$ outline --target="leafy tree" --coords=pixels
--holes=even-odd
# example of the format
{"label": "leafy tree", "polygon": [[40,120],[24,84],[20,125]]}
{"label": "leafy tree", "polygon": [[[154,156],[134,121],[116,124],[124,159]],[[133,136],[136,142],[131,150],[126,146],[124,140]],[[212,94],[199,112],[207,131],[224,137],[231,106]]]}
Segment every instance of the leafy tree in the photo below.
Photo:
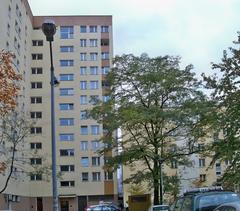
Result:
{"label": "leafy tree", "polygon": [[[201,83],[196,79],[191,71],[193,67],[190,65],[182,69],[179,66],[179,58],[167,56],[162,57],[150,58],[144,53],[139,57],[130,54],[128,55],[117,56],[114,60],[114,67],[107,77],[109,84],[109,91],[110,99],[106,102],[101,102],[92,109],[91,116],[103,124],[104,132],[103,142],[105,143],[105,147],[101,152],[105,157],[110,150],[117,152],[112,157],[108,157],[108,165],[116,168],[119,164],[130,165],[140,161],[142,164],[139,168],[127,181],[129,182],[138,183],[143,181],[148,183],[154,190],[154,204],[159,204],[159,194],[161,204],[164,197],[158,192],[163,193],[160,179],[163,165],[170,165],[172,161],[185,162],[187,156],[198,151],[196,147],[197,142],[207,134],[207,118],[209,117],[211,104],[207,100],[206,96],[201,91]],[[121,141],[117,141],[112,135],[119,127],[122,131],[121,136]]]}
{"label": "leafy tree", "polygon": [[228,51],[224,50],[223,53],[223,57],[220,63],[212,63],[212,69],[218,72],[212,76],[207,76],[203,74],[204,79],[208,88],[212,90],[211,98],[216,102],[217,106],[217,115],[215,119],[212,123],[212,128],[216,131],[215,140],[213,145],[213,149],[215,152],[212,163],[213,163],[217,160],[222,161],[230,161],[231,163],[226,170],[221,180],[222,183],[227,187],[233,186],[235,184],[240,184],[240,114],[240,33],[238,33],[238,40],[233,42],[236,47],[230,47]]}
{"label": "leafy tree", "polygon": [[13,67],[12,58],[13,58],[13,54],[6,52],[2,50],[1,52],[0,50],[0,85],[1,83],[0,90],[0,115],[3,115],[10,111],[14,109],[16,105],[16,98],[18,94],[20,87],[18,82],[22,81],[21,80],[21,75],[17,74]]}

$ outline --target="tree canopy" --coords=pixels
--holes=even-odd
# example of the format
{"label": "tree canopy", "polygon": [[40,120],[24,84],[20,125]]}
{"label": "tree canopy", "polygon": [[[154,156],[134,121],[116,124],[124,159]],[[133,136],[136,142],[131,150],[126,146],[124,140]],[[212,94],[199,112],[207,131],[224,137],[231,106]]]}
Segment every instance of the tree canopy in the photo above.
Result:
{"label": "tree canopy", "polygon": [[21,78],[20,74],[17,74],[13,67],[13,63],[12,60],[13,56],[11,53],[3,51],[0,51],[0,85],[1,83],[0,90],[0,115],[3,115],[10,111],[14,109],[16,105],[16,98],[18,94],[20,87],[18,83],[21,79]]}
{"label": "tree canopy", "polygon": [[[171,166],[171,162],[186,163],[187,156],[198,151],[197,143],[203,140],[208,131],[206,126],[208,117],[211,112],[211,104],[201,90],[201,83],[195,77],[194,73],[192,72],[193,66],[189,65],[182,69],[179,67],[180,59],[177,57],[166,56],[162,57],[150,58],[147,54],[143,54],[139,57],[130,54],[128,55],[117,56],[114,60],[114,67],[107,77],[111,88],[108,93],[110,97],[107,102],[102,102],[95,106],[90,114],[103,125],[105,135],[102,139],[105,144],[105,148],[100,152],[105,155],[110,150],[115,150],[115,154],[108,158],[108,165],[116,168],[119,164],[130,165],[140,161],[142,164],[138,171],[134,172],[128,182],[138,183],[143,181],[148,183],[150,187],[154,189],[154,204],[159,204],[159,189],[163,192],[161,184],[162,173],[162,165],[166,165]],[[121,141],[116,141],[116,138],[111,134],[119,128],[121,129]],[[162,196],[160,193],[160,202],[162,202]]]}

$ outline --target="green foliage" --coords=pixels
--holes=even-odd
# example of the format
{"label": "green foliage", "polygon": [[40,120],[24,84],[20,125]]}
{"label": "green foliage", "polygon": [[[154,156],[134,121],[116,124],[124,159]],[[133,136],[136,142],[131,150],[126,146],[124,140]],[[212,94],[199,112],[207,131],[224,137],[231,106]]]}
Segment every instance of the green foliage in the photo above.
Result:
{"label": "green foliage", "polygon": [[[116,152],[121,148],[121,153],[117,153],[113,157],[109,159],[108,165],[116,168],[119,164],[130,165],[140,161],[144,164],[128,179],[128,182],[136,182],[144,181],[154,188],[154,204],[158,203],[160,170],[162,165],[168,165],[174,160],[184,163],[187,156],[198,151],[196,147],[197,143],[205,137],[208,131],[206,125],[211,115],[211,106],[206,97],[201,91],[201,83],[196,79],[191,71],[193,67],[190,65],[181,70],[179,66],[179,58],[167,56],[162,57],[150,58],[145,54],[138,57],[130,54],[119,56],[114,59],[114,67],[107,78],[111,85],[110,96],[110,100],[106,102],[101,102],[92,109],[91,116],[99,121],[107,132],[102,140],[109,146],[103,149],[100,153],[104,154],[105,152],[113,149]],[[122,130],[121,141],[116,141],[116,137],[111,135],[119,128]]]}
{"label": "green foliage", "polygon": [[213,162],[216,160],[226,160],[231,161],[231,165],[227,169],[221,180],[222,184],[227,184],[227,186],[240,183],[240,166],[239,162],[240,158],[240,139],[239,135],[240,121],[240,47],[240,33],[238,33],[238,40],[234,42],[235,48],[231,47],[230,46],[229,51],[224,51],[222,61],[218,64],[213,63],[211,67],[219,73],[209,77],[203,75],[205,82],[206,80],[207,87],[213,90],[212,94],[212,98],[218,106],[217,112],[218,111],[215,121],[212,122],[212,126],[219,134],[213,146],[215,153],[213,158]]}

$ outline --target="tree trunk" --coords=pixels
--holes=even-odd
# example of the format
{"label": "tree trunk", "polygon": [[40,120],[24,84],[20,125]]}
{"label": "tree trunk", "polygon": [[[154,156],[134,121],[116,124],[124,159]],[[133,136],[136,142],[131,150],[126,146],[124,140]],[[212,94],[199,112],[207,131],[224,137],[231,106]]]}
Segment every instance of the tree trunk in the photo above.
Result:
{"label": "tree trunk", "polygon": [[154,205],[158,205],[159,203],[159,168],[158,161],[154,161],[154,171],[155,175],[153,175],[153,182],[154,184],[153,183],[154,193]]}

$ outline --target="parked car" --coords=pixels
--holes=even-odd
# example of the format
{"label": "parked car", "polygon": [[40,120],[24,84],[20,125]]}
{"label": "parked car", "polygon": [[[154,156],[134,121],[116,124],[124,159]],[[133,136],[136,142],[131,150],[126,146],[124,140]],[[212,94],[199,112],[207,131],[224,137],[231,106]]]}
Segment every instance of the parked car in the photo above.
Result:
{"label": "parked car", "polygon": [[216,211],[240,211],[240,201],[238,201],[234,202],[226,203],[222,204],[215,209],[213,210]]}
{"label": "parked car", "polygon": [[239,201],[240,199],[240,195],[236,193],[228,191],[223,191],[222,187],[211,187],[209,188],[200,188],[194,189],[185,193],[184,194],[183,196],[179,197],[173,206],[173,211],[212,211],[221,204],[231,202]]}
{"label": "parked car", "polygon": [[170,207],[167,205],[154,205],[150,207],[148,211],[170,211]]}
{"label": "parked car", "polygon": [[87,209],[87,211],[121,211],[119,207],[118,207],[114,204],[110,204],[111,203],[107,204],[101,204],[89,206]]}

